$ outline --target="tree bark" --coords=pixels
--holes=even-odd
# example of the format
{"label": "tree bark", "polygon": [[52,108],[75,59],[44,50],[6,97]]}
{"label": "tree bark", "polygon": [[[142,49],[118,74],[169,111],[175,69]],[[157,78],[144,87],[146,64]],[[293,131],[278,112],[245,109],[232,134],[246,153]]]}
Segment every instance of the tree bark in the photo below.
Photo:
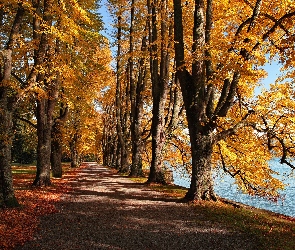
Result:
{"label": "tree bark", "polygon": [[43,99],[41,100],[37,100],[37,108],[36,112],[37,124],[37,134],[38,138],[37,151],[37,170],[35,179],[33,183],[34,186],[46,186],[51,185],[50,176],[50,172],[51,164],[50,160],[51,152],[51,141],[52,119],[52,115],[55,102],[50,100]]}
{"label": "tree bark", "polygon": [[[52,177],[59,178],[63,177],[62,176],[62,143],[60,140],[60,138],[52,138],[51,147],[51,161]],[[54,127],[52,132],[54,135],[54,137],[59,136],[61,137],[62,136],[62,132],[61,134],[59,130]]]}
{"label": "tree bark", "polygon": [[12,59],[13,47],[16,41],[18,33],[20,33],[21,25],[24,13],[24,10],[21,4],[19,4],[9,36],[9,38],[4,50],[2,52],[3,62],[3,69],[0,65],[0,69],[4,70],[0,73],[0,140],[0,207],[15,207],[20,206],[16,198],[14,193],[11,166],[11,150],[13,138],[14,137],[13,130],[13,120],[12,118],[14,109],[15,99],[14,94],[13,96],[14,90],[10,88],[9,82],[11,77],[12,69]]}
{"label": "tree bark", "polygon": [[121,82],[122,78],[121,71],[122,71],[121,62],[120,55],[121,57],[121,41],[122,31],[121,22],[122,18],[119,14],[118,19],[118,32],[117,36],[118,40],[117,41],[118,45],[117,50],[117,63],[116,96],[116,115],[117,127],[118,145],[121,149],[120,154],[121,157],[120,162],[119,172],[120,172],[124,173],[129,171],[128,152],[126,142],[125,133],[126,135],[125,126],[126,126],[123,112],[122,102],[121,97],[122,99],[121,87],[122,89]]}
{"label": "tree bark", "polygon": [[103,119],[103,135],[102,142],[103,160],[103,164],[106,166],[113,167],[117,168],[116,162],[115,162],[118,157],[119,153],[117,156],[115,149],[117,149],[116,133],[115,132],[116,129],[114,125],[113,120],[115,118],[113,108],[113,106],[109,107],[105,107],[106,111],[105,116]]}
{"label": "tree bark", "polygon": [[66,106],[64,109],[64,105],[61,103],[60,109],[60,113],[59,117],[55,118],[51,134],[52,139],[51,140],[51,162],[52,176],[56,178],[61,178],[62,176],[62,149],[63,135],[62,131],[63,125],[65,121],[67,118],[68,113],[68,109]]}
{"label": "tree bark", "polygon": [[188,191],[186,194],[185,199],[189,200],[212,200],[216,201],[217,198],[214,192],[214,185],[212,177],[211,159],[212,155],[214,142],[214,138],[213,131],[204,129],[201,133],[199,128],[200,126],[199,122],[195,117],[194,112],[187,112],[187,116],[189,127],[190,141],[191,145],[192,163],[192,173],[190,186]]}
{"label": "tree bark", "polygon": [[[141,125],[143,105],[143,99],[142,92],[144,91],[146,83],[146,70],[144,54],[139,61],[139,69],[137,81],[133,81],[130,91],[131,97],[131,128],[132,154],[132,163],[130,172],[130,176],[143,176],[142,169],[142,152],[143,148],[141,134]],[[147,38],[145,35],[142,39],[142,44],[141,49],[142,53],[147,51]],[[148,21],[147,20],[145,31],[148,26]]]}
{"label": "tree bark", "polygon": [[12,111],[8,107],[8,94],[5,88],[1,87],[0,90],[0,110],[1,108],[0,117],[1,122],[0,127],[0,207],[16,207],[19,205],[17,200],[14,194],[12,174],[11,167],[11,150],[13,137],[12,124]]}
{"label": "tree bark", "polygon": [[[209,68],[210,64],[202,59],[195,60],[192,65],[192,73],[189,73],[185,66],[184,49],[184,43],[182,19],[182,11],[181,0],[174,0],[174,29],[176,66],[177,70],[176,76],[179,80],[184,102],[188,124],[191,145],[192,167],[192,174],[190,187],[185,197],[188,200],[216,200],[211,173],[211,158],[215,139],[213,133],[215,127],[212,116],[212,112],[208,107],[213,106],[212,87],[206,84],[207,77],[210,73]],[[205,13],[205,4],[203,0],[195,0],[194,24],[193,33],[193,40],[192,53],[204,48],[205,42],[209,42],[209,34],[205,31],[210,32],[211,24],[210,19],[211,17],[209,12]],[[208,1],[207,10],[211,11],[211,1]]]}
{"label": "tree bark", "polygon": [[[168,32],[168,28],[164,18],[167,18],[166,11],[166,1],[162,1],[160,7],[158,7],[158,1],[152,1],[152,17],[151,40],[152,44],[151,49],[151,67],[152,87],[153,103],[152,134],[152,160],[148,179],[148,183],[156,182],[166,184],[164,169],[163,171],[163,149],[166,141],[165,128],[165,107],[168,90],[169,73]],[[161,19],[161,31],[160,35],[161,43],[160,52],[156,43],[158,36],[157,20],[158,10],[160,11]],[[160,53],[160,63],[158,59],[158,53]]]}
{"label": "tree bark", "polygon": [[79,167],[80,162],[79,159],[80,158],[79,155],[77,147],[77,144],[79,136],[77,132],[76,132],[73,137],[70,143],[71,159],[71,168],[75,168]]}

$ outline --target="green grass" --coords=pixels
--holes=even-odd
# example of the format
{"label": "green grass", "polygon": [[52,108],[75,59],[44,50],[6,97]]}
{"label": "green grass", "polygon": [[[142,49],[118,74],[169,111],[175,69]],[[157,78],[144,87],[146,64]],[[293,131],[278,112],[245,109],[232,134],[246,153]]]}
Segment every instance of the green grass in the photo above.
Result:
{"label": "green grass", "polygon": [[148,180],[147,179],[146,177],[130,177],[130,178],[133,182],[140,183],[144,183]]}
{"label": "green grass", "polygon": [[34,164],[23,164],[13,163],[11,169],[12,167],[12,174],[16,175],[17,174],[24,174],[35,175],[36,171],[36,165]]}
{"label": "green grass", "polygon": [[16,169],[12,168],[12,173],[15,174],[34,174],[36,173],[36,169],[24,168],[18,168]]}

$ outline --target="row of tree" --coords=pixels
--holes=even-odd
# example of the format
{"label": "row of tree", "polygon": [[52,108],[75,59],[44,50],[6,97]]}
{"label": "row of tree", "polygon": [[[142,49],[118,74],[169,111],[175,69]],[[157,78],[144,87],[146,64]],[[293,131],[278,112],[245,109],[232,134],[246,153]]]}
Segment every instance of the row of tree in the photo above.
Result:
{"label": "row of tree", "polygon": [[[113,37],[116,48],[116,87],[109,102],[103,103],[104,116],[103,151],[104,165],[114,166],[122,172],[128,171],[131,176],[140,176],[144,167],[150,168],[148,182],[158,182],[165,183],[165,169],[185,165],[191,174],[191,185],[185,197],[189,200],[200,199],[217,200],[213,189],[212,170],[219,167],[236,179],[237,184],[248,193],[274,198],[278,195],[277,190],[283,188],[283,184],[273,177],[274,172],[269,165],[269,160],[275,158],[294,169],[292,162],[294,155],[294,59],[295,5],[292,1],[235,0],[172,0],[109,0],[109,6],[114,22]],[[266,63],[277,60],[283,66],[283,76],[266,91],[260,93],[256,91],[261,81],[267,74],[263,68]]]}
{"label": "row of tree", "polygon": [[[11,170],[11,151],[12,145],[24,148],[24,142],[28,148],[36,147],[37,168],[36,175],[33,185],[40,186],[51,184],[50,177],[51,169],[53,177],[62,177],[61,159],[63,154],[67,154],[71,159],[73,167],[78,166],[81,156],[90,153],[97,154],[98,148],[97,143],[101,129],[97,102],[99,101],[100,90],[110,85],[111,79],[110,69],[111,55],[107,40],[100,33],[102,26],[100,16],[96,13],[98,6],[95,0],[84,1],[68,0],[42,0],[20,1],[0,1],[0,42],[0,121],[0,206],[17,206],[18,204],[14,194]],[[16,143],[12,144],[14,138]]]}
{"label": "row of tree", "polygon": [[[189,200],[202,199],[217,200],[213,189],[212,170],[219,168],[230,174],[241,188],[249,193],[273,198],[278,195],[277,190],[283,188],[283,184],[273,176],[273,172],[268,163],[270,159],[276,158],[293,168],[292,159],[294,155],[294,63],[295,5],[292,1],[234,0],[161,0],[109,0],[108,4],[113,23],[113,61],[107,39],[100,34],[101,24],[96,1],[58,0],[42,0],[16,1],[0,1],[1,44],[0,73],[0,171],[0,205],[11,206],[17,205],[13,190],[11,170],[11,150],[13,139],[19,138],[19,131],[31,125],[27,138],[36,138],[37,170],[34,186],[50,185],[50,168],[55,177],[62,176],[61,157],[65,152],[70,156],[73,166],[78,166],[81,155],[90,153],[97,157],[101,154],[104,163],[132,176],[141,176],[145,168],[149,170],[148,182],[167,183],[167,170],[182,165],[191,173],[191,184],[185,198]],[[283,69],[283,76],[267,90],[261,93],[254,92],[266,74],[262,67],[270,60],[279,60]]]}

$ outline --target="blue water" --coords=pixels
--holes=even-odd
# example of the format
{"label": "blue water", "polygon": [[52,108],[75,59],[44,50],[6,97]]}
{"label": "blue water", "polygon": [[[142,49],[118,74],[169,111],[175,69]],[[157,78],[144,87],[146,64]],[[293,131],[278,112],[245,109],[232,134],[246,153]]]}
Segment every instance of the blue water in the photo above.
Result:
{"label": "blue water", "polygon": [[[280,191],[281,198],[276,202],[270,201],[267,199],[259,197],[249,195],[244,193],[238,189],[236,184],[234,184],[234,179],[230,175],[226,174],[215,173],[213,178],[215,191],[218,196],[246,204],[252,206],[259,208],[266,209],[278,213],[290,216],[295,217],[295,170],[292,171],[290,167],[272,161],[271,164],[272,169],[280,173],[281,174],[277,177],[281,180],[287,185],[284,190]],[[173,174],[174,174],[174,184],[189,188],[190,182],[190,176],[184,171],[175,170]]]}

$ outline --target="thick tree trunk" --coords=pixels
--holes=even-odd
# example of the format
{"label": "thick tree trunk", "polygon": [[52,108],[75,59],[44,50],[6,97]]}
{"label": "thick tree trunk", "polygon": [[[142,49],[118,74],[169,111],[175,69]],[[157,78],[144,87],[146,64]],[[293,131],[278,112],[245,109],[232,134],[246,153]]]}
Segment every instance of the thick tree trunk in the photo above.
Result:
{"label": "thick tree trunk", "polygon": [[60,122],[57,122],[53,127],[52,132],[51,151],[51,160],[52,176],[56,178],[61,178],[62,176],[62,137],[61,126]]}
{"label": "thick tree trunk", "polygon": [[43,100],[37,100],[37,110],[36,114],[37,122],[37,134],[38,138],[37,151],[37,170],[35,179],[33,183],[34,186],[46,186],[51,185],[50,176],[50,170],[51,164],[50,160],[51,152],[51,141],[52,119],[52,112],[54,103],[52,103],[52,100],[41,99]]}
{"label": "thick tree trunk", "polygon": [[161,99],[163,100],[154,101],[153,107],[152,130],[152,159],[149,176],[148,179],[148,183],[154,182],[161,183],[165,184],[165,180],[163,166],[162,168],[163,162],[163,155],[162,155],[165,142],[164,121],[164,113],[163,104],[165,104],[165,100]]}
{"label": "thick tree trunk", "polygon": [[1,68],[0,75],[0,207],[15,207],[19,206],[19,205],[14,193],[11,166],[11,150],[13,138],[13,122],[12,117],[14,108],[15,100],[13,94],[16,90],[11,90],[9,84],[13,65],[12,60],[12,56],[15,43],[19,33],[20,33],[21,25],[24,13],[24,10],[21,3],[19,3],[17,11],[10,33],[8,41],[4,49],[1,51],[2,57],[0,68]]}
{"label": "thick tree trunk", "polygon": [[[148,183],[154,182],[166,184],[165,175],[165,171],[163,168],[163,151],[166,139],[165,130],[165,106],[168,92],[169,70],[169,55],[168,50],[169,46],[168,39],[168,29],[164,18],[167,18],[166,11],[166,1],[162,1],[160,9],[158,6],[158,1],[152,1],[152,34],[151,61],[152,90],[153,100],[152,134],[152,160],[148,179]],[[161,46],[159,51],[156,42],[158,38],[157,17],[158,9],[161,15]],[[158,54],[160,54],[160,64],[158,60]]]}
{"label": "thick tree trunk", "polygon": [[[179,80],[181,88],[186,111],[191,145],[192,165],[192,175],[190,187],[185,198],[188,200],[216,200],[216,196],[213,189],[213,183],[211,174],[211,160],[213,148],[215,141],[213,132],[215,127],[214,119],[212,110],[213,106],[214,94],[212,86],[206,82],[211,73],[209,60],[207,61],[202,59],[196,60],[192,63],[192,68],[191,73],[186,69],[184,53],[184,38],[182,21],[182,9],[181,0],[174,0],[174,27],[175,49],[175,55],[177,72],[176,76]],[[211,24],[211,13],[212,1],[207,1],[207,11],[205,15],[205,1],[201,0],[195,0],[193,39],[192,52],[194,53],[204,48],[205,42],[209,43]],[[204,52],[209,58],[209,53]]]}
{"label": "thick tree trunk", "polygon": [[143,175],[142,166],[142,159],[141,155],[142,151],[142,147],[141,143],[140,138],[135,141],[132,141],[132,162],[130,174],[129,176],[135,177],[136,176],[141,176]]}
{"label": "thick tree trunk", "polygon": [[65,121],[66,121],[68,114],[68,108],[64,106],[62,102],[60,105],[60,113],[59,117],[55,118],[54,124],[52,128],[52,132],[51,134],[52,138],[51,145],[51,160],[52,176],[57,178],[61,178],[62,176],[62,148],[63,136],[62,129]]}
{"label": "thick tree trunk", "polygon": [[79,167],[80,162],[79,161],[79,154],[77,149],[77,145],[78,137],[79,137],[77,133],[75,133],[73,137],[71,142],[70,143],[71,159],[71,168],[75,168]]}
{"label": "thick tree trunk", "polygon": [[127,151],[126,147],[122,147],[121,145],[121,150],[120,154],[121,158],[120,159],[120,163],[119,172],[122,173],[128,173],[130,171],[128,157]]}
{"label": "thick tree trunk", "polygon": [[0,121],[1,119],[0,128],[0,207],[15,207],[19,206],[14,194],[13,183],[11,168],[11,149],[13,137],[12,126],[12,112],[8,109],[7,104],[8,104],[7,97],[7,92],[4,88],[0,88]]}
{"label": "thick tree trunk", "polygon": [[[212,153],[213,149],[213,135],[209,132],[205,134],[198,133],[194,128],[190,128],[190,136],[192,159],[192,173],[190,187],[186,194],[185,199],[190,200],[212,200],[216,201],[217,198],[214,192],[214,185],[212,177],[211,160]],[[193,122],[191,120],[190,124]]]}

